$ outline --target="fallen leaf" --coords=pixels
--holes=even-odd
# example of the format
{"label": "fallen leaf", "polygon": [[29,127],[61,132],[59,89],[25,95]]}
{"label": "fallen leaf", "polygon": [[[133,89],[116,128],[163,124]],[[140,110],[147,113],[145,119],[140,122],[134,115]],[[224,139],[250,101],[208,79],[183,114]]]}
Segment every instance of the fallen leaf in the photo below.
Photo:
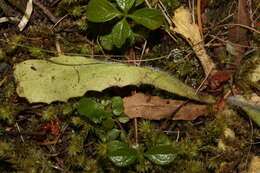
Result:
{"label": "fallen leaf", "polygon": [[[248,40],[249,42],[248,33],[248,29],[245,28],[240,26],[234,26],[230,28],[229,35],[229,41],[233,42],[231,43],[236,43],[236,45],[232,44],[233,55],[234,55],[236,59],[233,61],[238,65],[243,58],[246,50],[244,46],[248,46]],[[238,0],[238,4],[236,12],[234,14],[234,24],[238,24],[248,26],[250,27],[250,19],[249,14],[246,3],[246,0]],[[242,46],[237,46],[240,45]]]}
{"label": "fallen leaf", "polygon": [[[175,117],[172,119],[174,120],[193,120],[200,116],[205,112],[206,106],[197,104],[189,103],[185,105],[184,106],[185,102],[186,101],[167,99],[163,99],[157,96],[147,96],[142,93],[137,93],[131,96],[123,98],[124,106],[124,113],[130,117],[128,118],[135,118],[139,117],[147,119],[156,120],[158,120],[172,116],[176,111]],[[180,106],[184,105],[183,107]]]}
{"label": "fallen leaf", "polygon": [[190,11],[186,8],[185,7],[181,7],[174,11],[174,16],[172,20],[175,26],[174,27],[170,27],[171,30],[180,34],[186,39],[193,48],[194,51],[201,63],[203,67],[205,74],[208,75],[215,67],[215,65],[211,59],[206,52],[205,48],[204,47],[204,42],[201,36],[200,31],[198,25],[192,23],[191,19],[191,15]]}
{"label": "fallen leaf", "polygon": [[174,117],[173,116],[172,120],[194,120],[200,116],[204,115],[206,111],[207,107],[206,105],[190,103],[187,104],[179,109],[176,113]]}
{"label": "fallen leaf", "polygon": [[29,101],[31,103],[39,102],[50,103],[54,101],[66,101],[70,98],[75,97],[79,97],[83,95],[88,91],[101,91],[107,88],[115,86],[122,87],[129,85],[135,85],[148,84],[169,92],[185,97],[202,102],[210,103],[214,103],[215,99],[211,96],[207,95],[197,95],[195,90],[177,79],[165,73],[154,70],[150,68],[146,68],[131,66],[124,64],[107,62],[78,56],[65,56],[63,55],[59,57],[54,57],[48,60],[28,60],[15,65],[14,76],[17,83],[17,92],[20,97],[26,97]]}

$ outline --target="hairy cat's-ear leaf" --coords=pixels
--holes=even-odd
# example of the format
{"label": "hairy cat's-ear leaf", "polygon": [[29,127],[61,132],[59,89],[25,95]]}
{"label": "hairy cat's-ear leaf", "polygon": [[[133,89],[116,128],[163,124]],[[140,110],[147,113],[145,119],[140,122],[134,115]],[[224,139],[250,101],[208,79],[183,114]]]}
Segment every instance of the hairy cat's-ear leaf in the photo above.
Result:
{"label": "hairy cat's-ear leaf", "polygon": [[132,31],[129,25],[125,19],[124,19],[120,21],[113,27],[111,35],[112,35],[113,43],[117,48],[121,48],[122,46],[131,35],[132,33]]}
{"label": "hairy cat's-ear leaf", "polygon": [[175,159],[177,155],[173,147],[169,146],[161,145],[157,145],[159,146],[155,146],[148,150],[144,155],[151,161],[156,164],[161,165],[166,165],[170,163]]}
{"label": "hairy cat's-ear leaf", "polygon": [[118,5],[124,12],[128,12],[131,8],[135,2],[135,0],[116,0],[116,1]]}
{"label": "hairy cat's-ear leaf", "polygon": [[123,87],[129,85],[135,85],[148,84],[169,92],[185,97],[202,102],[211,103],[215,103],[215,99],[211,96],[207,95],[202,96],[196,93],[196,91],[179,80],[165,73],[156,71],[150,68],[130,66],[126,64],[115,63],[100,61],[94,59],[77,56],[65,56],[63,55],[58,57],[54,57],[47,60],[37,60],[39,59],[27,60],[15,65],[14,74],[17,84],[17,92],[20,97],[25,97],[32,103],[39,102],[50,103],[56,101],[66,101],[70,98],[83,96],[88,91],[100,91],[114,86]]}
{"label": "hairy cat's-ear leaf", "polygon": [[160,27],[163,23],[163,16],[160,10],[156,9],[153,9],[144,8],[137,10],[127,16],[129,17],[133,20],[139,24],[140,24],[146,27],[151,30],[154,30]]}
{"label": "hairy cat's-ear leaf", "polygon": [[133,164],[136,161],[137,157],[138,154],[136,150],[132,148],[128,148],[126,147],[124,148],[120,148],[109,153],[108,156],[108,157],[116,166],[123,167]]}
{"label": "hairy cat's-ear leaf", "polygon": [[110,2],[106,0],[90,0],[87,7],[87,19],[92,22],[98,22],[96,23],[105,22],[111,20],[116,17],[122,15],[120,11]]}

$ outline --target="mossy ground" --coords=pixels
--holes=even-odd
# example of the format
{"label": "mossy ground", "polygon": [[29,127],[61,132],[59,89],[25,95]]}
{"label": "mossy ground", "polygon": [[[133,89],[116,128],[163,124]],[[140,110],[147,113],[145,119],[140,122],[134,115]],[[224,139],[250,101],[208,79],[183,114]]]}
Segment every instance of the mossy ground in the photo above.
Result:
{"label": "mossy ground", "polygon": [[[41,59],[59,55],[58,48],[63,53],[94,57],[101,59],[112,58],[125,61],[133,58],[131,51],[140,59],[142,52],[143,40],[137,40],[135,47],[131,49],[127,47],[109,52],[104,51],[97,41],[100,27],[87,22],[85,15],[87,2],[82,0],[65,0],[51,6],[53,1],[49,0],[46,6],[56,15],[61,17],[69,14],[62,22],[54,27],[37,6],[29,24],[23,32],[19,32],[15,26],[9,23],[0,24],[0,168],[0,172],[42,173],[61,172],[87,172],[92,173],[109,172],[113,173],[126,172],[147,172],[156,173],[160,172],[179,173],[209,173],[214,172],[218,173],[241,172],[246,170],[251,157],[259,153],[258,143],[260,132],[258,127],[239,109],[228,107],[223,111],[216,112],[212,110],[207,115],[200,117],[194,121],[170,121],[166,120],[152,121],[138,119],[137,128],[132,120],[124,124],[116,122],[112,129],[107,129],[79,116],[76,110],[76,105],[79,98],[71,99],[68,103],[36,104],[30,104],[24,99],[18,97],[15,91],[16,84],[12,74],[14,64],[30,59]],[[204,78],[202,70],[189,45],[181,38],[175,35],[176,41],[172,40],[163,29],[147,33],[146,29],[139,32],[145,32],[148,42],[143,59],[147,59],[166,55],[170,57],[161,60],[144,62],[140,65],[150,66],[163,70],[176,76],[189,85],[197,88]],[[133,165],[121,168],[114,165],[107,157],[109,147],[108,143],[110,138],[126,142],[130,146],[136,146],[135,129],[138,128],[138,151],[143,152],[155,144],[167,144],[172,146],[176,149],[177,157],[171,164],[164,166],[159,166],[143,158],[139,158],[139,162]],[[149,86],[142,87],[129,87],[122,89],[108,89],[102,93],[90,92],[85,96],[94,98],[105,107],[114,95],[130,95],[132,90],[138,90],[151,95],[159,95],[166,98],[172,97],[169,94]],[[233,9],[232,5],[235,1],[229,0],[226,7],[222,6],[220,2],[211,1],[208,7],[208,16],[215,24],[228,15],[229,10]],[[247,78],[248,69],[255,64],[245,63],[239,70],[233,69],[237,84],[244,92],[260,89],[249,84]],[[218,56],[214,54],[214,50],[208,50],[221,67],[229,57],[222,54]],[[176,9],[180,2],[174,3],[170,1],[164,0],[170,10]],[[10,9],[0,9],[0,17],[10,13]],[[253,41],[260,46],[259,35],[254,37]],[[225,90],[216,94],[219,99],[225,94]],[[118,130],[120,135],[116,135],[112,130]],[[222,88],[229,88],[228,83]],[[211,34],[217,33],[213,29]]]}

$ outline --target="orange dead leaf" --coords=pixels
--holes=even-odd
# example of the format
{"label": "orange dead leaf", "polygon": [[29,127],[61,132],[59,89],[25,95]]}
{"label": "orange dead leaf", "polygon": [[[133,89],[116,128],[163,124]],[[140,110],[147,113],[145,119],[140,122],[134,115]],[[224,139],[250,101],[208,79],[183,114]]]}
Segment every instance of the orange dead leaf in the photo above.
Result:
{"label": "orange dead leaf", "polygon": [[163,99],[157,96],[147,96],[142,93],[137,93],[132,96],[126,97],[123,99],[124,105],[124,113],[130,117],[131,118],[141,117],[142,118],[154,120],[158,120],[169,117],[174,113],[176,112],[175,118],[172,119],[176,120],[193,120],[200,116],[205,112],[206,106],[204,105],[194,104],[190,103],[183,106],[184,103],[185,105],[185,101],[176,100],[168,99]]}

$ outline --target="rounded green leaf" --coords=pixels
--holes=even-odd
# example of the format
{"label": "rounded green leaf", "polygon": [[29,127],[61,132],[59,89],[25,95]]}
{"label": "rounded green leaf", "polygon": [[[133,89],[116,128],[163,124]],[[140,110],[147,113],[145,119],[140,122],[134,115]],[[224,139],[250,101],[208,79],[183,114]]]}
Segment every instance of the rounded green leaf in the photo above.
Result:
{"label": "rounded green leaf", "polygon": [[78,103],[77,106],[77,110],[81,116],[82,115],[92,114],[98,107],[97,103],[93,100],[89,98],[81,98]]}
{"label": "rounded green leaf", "polygon": [[127,148],[128,150],[128,145],[126,143],[116,140],[114,140],[108,143],[110,153],[111,152],[112,152],[116,151],[120,149],[124,149]]}
{"label": "rounded green leaf", "polygon": [[153,9],[144,8],[137,10],[133,13],[127,16],[129,17],[133,20],[139,24],[140,24],[146,27],[151,30],[154,30],[160,27],[163,23],[163,17],[162,12],[157,9]]}
{"label": "rounded green leaf", "polygon": [[111,118],[113,117],[107,117],[106,119],[102,121],[102,126],[107,129],[112,129],[113,128],[115,124],[113,119]]}
{"label": "rounded green leaf", "polygon": [[107,139],[110,141],[117,139],[120,135],[121,131],[117,129],[113,129],[109,131],[108,130],[106,137],[107,135]]}
{"label": "rounded green leaf", "polygon": [[128,12],[131,8],[135,2],[135,0],[116,0],[118,5],[124,12]]}
{"label": "rounded green leaf", "polygon": [[118,116],[118,120],[119,122],[125,124],[123,123],[127,123],[130,119],[128,116],[124,115],[119,117]]}
{"label": "rounded green leaf", "polygon": [[108,34],[100,37],[100,42],[103,48],[107,50],[112,50],[113,49],[113,45],[112,34]]}
{"label": "rounded green leaf", "polygon": [[124,19],[120,21],[113,27],[112,31],[111,35],[112,34],[113,41],[114,45],[118,48],[121,48],[122,46],[131,35],[132,33],[132,31],[129,25],[125,19]]}
{"label": "rounded green leaf", "polygon": [[135,149],[131,148],[119,148],[121,149],[117,149],[117,150],[112,152],[108,154],[108,158],[117,166],[122,167],[127,166],[132,164],[136,161],[137,157],[137,151]]}
{"label": "rounded green leaf", "polygon": [[122,98],[117,96],[118,97],[113,97],[112,100],[112,104],[113,114],[118,116],[123,113],[124,109]]}
{"label": "rounded green leaf", "polygon": [[81,116],[87,117],[87,118],[95,123],[100,123],[103,119],[107,118],[109,113],[107,112],[101,108],[100,109],[100,104],[99,104],[93,100],[89,98],[81,98],[77,105],[77,110]]}
{"label": "rounded green leaf", "polygon": [[172,162],[176,157],[177,156],[174,149],[170,146],[165,146],[166,145],[162,146],[155,146],[148,150],[144,155],[151,161],[156,164],[161,165],[166,165]]}
{"label": "rounded green leaf", "polygon": [[118,10],[116,8],[113,4],[106,0],[91,0],[88,5],[87,8],[87,17],[89,21],[93,22],[97,22],[97,23],[101,22],[105,22],[111,20],[116,17],[121,15],[121,12]]}

